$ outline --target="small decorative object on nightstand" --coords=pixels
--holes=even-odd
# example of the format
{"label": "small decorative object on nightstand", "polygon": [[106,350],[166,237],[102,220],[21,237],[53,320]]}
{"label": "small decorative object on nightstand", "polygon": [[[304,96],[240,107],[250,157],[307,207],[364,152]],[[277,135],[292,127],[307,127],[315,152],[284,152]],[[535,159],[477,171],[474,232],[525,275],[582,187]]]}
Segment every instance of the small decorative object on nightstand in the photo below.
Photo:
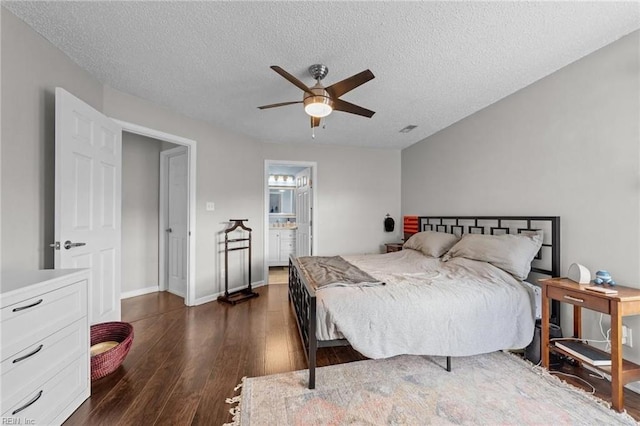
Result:
{"label": "small decorative object on nightstand", "polygon": [[612,279],[611,275],[608,271],[604,270],[600,270],[596,272],[596,278],[594,279],[594,283],[598,285],[608,284],[612,286],[616,286],[616,282]]}
{"label": "small decorative object on nightstand", "polygon": [[580,284],[586,284],[590,283],[591,279],[591,275],[589,270],[584,266],[578,263],[574,263],[570,265],[568,272],[568,278],[571,280]]}
{"label": "small decorative object on nightstand", "polygon": [[386,253],[401,251],[403,246],[403,243],[387,243],[385,244],[386,248]]}

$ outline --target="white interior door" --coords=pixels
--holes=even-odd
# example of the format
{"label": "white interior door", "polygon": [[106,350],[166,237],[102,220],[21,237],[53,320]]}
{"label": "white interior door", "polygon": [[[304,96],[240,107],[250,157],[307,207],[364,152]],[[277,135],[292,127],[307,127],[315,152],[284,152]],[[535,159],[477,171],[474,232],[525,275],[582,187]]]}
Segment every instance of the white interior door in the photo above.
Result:
{"label": "white interior door", "polygon": [[88,293],[90,320],[92,324],[109,321],[119,321],[121,317],[120,302],[121,264],[121,127],[116,123],[63,89],[56,87],[55,127],[56,131],[55,168],[56,177],[55,188],[55,239],[60,248],[55,250],[55,268],[91,268]]}
{"label": "white interior door", "polygon": [[182,297],[186,296],[188,263],[187,259],[188,253],[188,173],[187,150],[185,146],[166,151],[167,171],[167,227],[166,231],[167,239],[167,271],[168,291]]}
{"label": "white interior door", "polygon": [[312,255],[312,204],[312,188],[311,169],[307,168],[299,173],[295,176],[296,184],[296,221],[297,225],[296,248],[296,256],[308,256]]}

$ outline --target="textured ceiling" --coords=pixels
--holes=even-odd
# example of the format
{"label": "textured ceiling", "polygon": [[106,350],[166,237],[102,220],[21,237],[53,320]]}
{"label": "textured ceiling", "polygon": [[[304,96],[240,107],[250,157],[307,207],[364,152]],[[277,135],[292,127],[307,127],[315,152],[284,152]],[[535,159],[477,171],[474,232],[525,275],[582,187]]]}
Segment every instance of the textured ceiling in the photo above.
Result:
{"label": "textured ceiling", "polygon": [[[103,83],[162,105],[179,112],[264,141],[404,148],[434,133],[635,30],[640,28],[639,2],[631,2],[268,2],[1,2],[12,11]],[[325,129],[316,129],[316,139],[311,139],[309,120],[300,104],[267,110],[257,110],[258,105],[302,99],[302,92],[268,67],[277,64],[310,86],[314,83],[307,73],[308,65],[323,62],[330,70],[324,82],[328,85],[368,68],[377,78],[341,97],[377,112],[371,119],[335,111],[328,118]],[[419,126],[409,134],[398,132],[409,123]]]}

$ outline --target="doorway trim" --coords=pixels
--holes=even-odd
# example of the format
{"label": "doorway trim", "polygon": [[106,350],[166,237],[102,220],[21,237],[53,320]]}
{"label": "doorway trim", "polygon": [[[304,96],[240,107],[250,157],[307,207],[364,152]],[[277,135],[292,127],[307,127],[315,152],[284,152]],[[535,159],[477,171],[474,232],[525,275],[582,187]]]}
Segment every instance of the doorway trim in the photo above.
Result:
{"label": "doorway trim", "polygon": [[269,171],[270,166],[284,166],[303,167],[311,169],[311,178],[313,183],[312,200],[312,221],[313,225],[312,232],[312,251],[315,256],[318,252],[317,246],[318,224],[317,216],[318,208],[317,197],[318,191],[317,168],[317,162],[313,161],[274,160],[265,160],[264,175],[263,181],[264,183],[264,207],[263,215],[264,221],[263,254],[264,264],[263,273],[265,285],[268,285],[269,269],[269,187],[268,185]]}
{"label": "doorway trim", "polygon": [[[188,236],[189,240],[187,258],[188,256],[188,271],[186,296],[184,300],[186,306],[194,306],[196,301],[195,281],[196,271],[196,258],[195,254],[196,240],[196,158],[196,141],[157,130],[120,120],[111,118],[122,127],[122,131],[128,132],[163,141],[185,146],[187,147],[187,166],[189,171],[188,184]],[[164,242],[163,238],[159,238],[159,288],[162,289],[165,284],[164,281]]]}

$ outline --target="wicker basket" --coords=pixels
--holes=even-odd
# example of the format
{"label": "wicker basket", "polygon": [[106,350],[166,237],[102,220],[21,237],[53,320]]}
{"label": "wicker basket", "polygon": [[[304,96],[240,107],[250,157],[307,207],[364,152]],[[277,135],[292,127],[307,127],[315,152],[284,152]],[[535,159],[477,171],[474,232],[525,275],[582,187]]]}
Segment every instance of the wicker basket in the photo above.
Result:
{"label": "wicker basket", "polygon": [[132,345],[134,333],[132,325],[125,322],[107,322],[91,326],[90,336],[91,338],[91,346],[108,341],[115,341],[120,343],[105,352],[104,352],[91,357],[91,380],[95,380],[103,377],[113,372],[122,364]]}

